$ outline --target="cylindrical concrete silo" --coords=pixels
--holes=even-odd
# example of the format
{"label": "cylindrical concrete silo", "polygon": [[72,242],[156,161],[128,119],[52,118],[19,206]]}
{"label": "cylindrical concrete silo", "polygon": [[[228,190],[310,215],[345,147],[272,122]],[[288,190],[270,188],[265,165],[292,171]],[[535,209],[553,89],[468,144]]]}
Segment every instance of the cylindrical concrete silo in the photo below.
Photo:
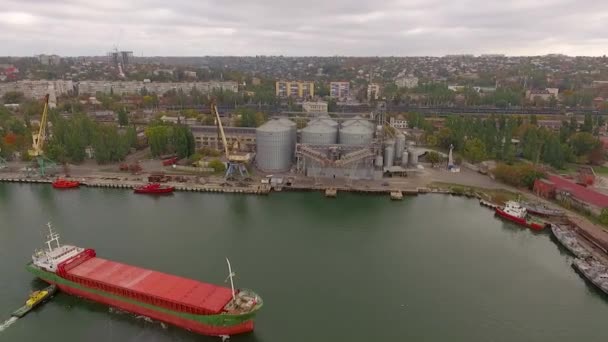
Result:
{"label": "cylindrical concrete silo", "polygon": [[373,138],[373,129],[363,123],[355,122],[344,127],[344,126],[340,129],[339,136],[340,144],[349,145],[365,145],[370,144]]}
{"label": "cylindrical concrete silo", "polygon": [[402,153],[401,160],[401,166],[403,167],[407,167],[409,162],[408,157],[409,159],[409,155],[407,151],[405,151]]}
{"label": "cylindrical concrete silo", "polygon": [[275,119],[268,122],[256,129],[256,164],[259,169],[270,172],[279,172],[288,171],[291,167],[295,145],[295,138],[293,134],[294,130],[290,125]]}
{"label": "cylindrical concrete silo", "polygon": [[318,121],[312,122],[309,125],[301,130],[301,143],[306,144],[321,145],[336,144],[338,139],[338,132],[337,125],[333,127],[326,123],[322,121]]}
{"label": "cylindrical concrete silo", "polygon": [[384,163],[385,167],[389,167],[393,166],[394,156],[395,152],[394,151],[394,147],[389,145],[385,147]]}
{"label": "cylindrical concrete silo", "polygon": [[401,134],[397,134],[396,136],[395,153],[395,159],[396,159],[400,160],[405,149],[405,135]]}

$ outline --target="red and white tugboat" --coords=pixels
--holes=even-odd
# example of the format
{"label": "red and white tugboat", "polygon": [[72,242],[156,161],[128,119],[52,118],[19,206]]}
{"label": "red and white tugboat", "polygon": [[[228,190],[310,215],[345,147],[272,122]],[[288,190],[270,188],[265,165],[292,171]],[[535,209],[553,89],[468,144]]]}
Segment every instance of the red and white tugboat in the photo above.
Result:
{"label": "red and white tugboat", "polygon": [[139,186],[134,188],[134,192],[140,194],[169,194],[173,192],[175,188],[172,186],[168,186],[162,185],[158,183],[150,183],[148,184],[143,186]]}
{"label": "red and white tugboat", "polygon": [[533,230],[539,231],[545,228],[546,223],[538,220],[532,219],[528,214],[525,208],[521,206],[518,202],[514,201],[507,201],[502,209],[498,206],[495,210],[495,213],[501,217],[508,220],[513,222],[527,227]]}

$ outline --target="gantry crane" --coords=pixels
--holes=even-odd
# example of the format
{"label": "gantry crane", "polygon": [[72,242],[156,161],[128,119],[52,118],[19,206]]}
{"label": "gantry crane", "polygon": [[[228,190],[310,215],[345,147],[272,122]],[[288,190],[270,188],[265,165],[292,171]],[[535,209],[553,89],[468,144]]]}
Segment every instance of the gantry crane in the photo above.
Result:
{"label": "gantry crane", "polygon": [[[229,148],[223,127],[215,101],[211,101],[211,109],[216,118],[219,132],[221,137],[225,155],[227,162],[227,167],[225,175],[225,180],[233,180],[237,179],[244,180],[250,180],[250,178],[246,166],[249,162],[251,157],[249,153],[241,154],[235,154],[233,149],[233,153],[230,153]],[[237,141],[233,147],[240,148],[240,143]]]}
{"label": "gantry crane", "polygon": [[33,134],[33,138],[32,149],[28,151],[31,157],[35,158],[39,173],[42,177],[46,176],[46,172],[48,168],[53,168],[57,165],[53,161],[45,157],[43,148],[46,140],[46,128],[48,120],[49,94],[46,94],[44,101],[44,106],[41,119],[40,124],[39,130],[37,134]]}

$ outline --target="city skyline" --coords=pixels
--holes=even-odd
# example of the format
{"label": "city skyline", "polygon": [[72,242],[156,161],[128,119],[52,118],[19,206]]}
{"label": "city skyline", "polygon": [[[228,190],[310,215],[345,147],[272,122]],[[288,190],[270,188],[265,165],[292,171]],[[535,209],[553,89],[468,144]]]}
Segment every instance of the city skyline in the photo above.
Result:
{"label": "city skyline", "polygon": [[102,2],[86,0],[20,1],[8,0],[0,11],[0,55],[23,56],[45,53],[66,56],[100,56],[114,48],[132,50],[136,56],[274,55],[295,56],[439,56],[450,54],[504,54],[510,56],[551,54],[600,56],[608,53],[608,39],[602,31],[608,10],[598,9],[596,1],[553,0],[541,3],[518,1],[507,3],[492,3],[476,0],[463,1],[456,3],[437,0],[388,1],[372,2],[337,0],[329,3],[315,0],[304,3],[293,3],[274,1],[221,3],[212,1],[191,2],[178,0],[169,3],[153,0],[140,1],[136,4],[114,0]]}

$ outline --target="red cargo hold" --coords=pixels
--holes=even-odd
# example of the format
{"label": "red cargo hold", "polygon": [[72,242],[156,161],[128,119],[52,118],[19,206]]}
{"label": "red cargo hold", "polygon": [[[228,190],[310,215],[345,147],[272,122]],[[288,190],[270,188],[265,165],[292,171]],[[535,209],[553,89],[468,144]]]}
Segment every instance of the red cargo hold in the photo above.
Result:
{"label": "red cargo hold", "polygon": [[66,278],[111,292],[127,296],[142,301],[180,311],[202,314],[216,314],[221,312],[224,307],[233,297],[230,289],[181,277],[111,261],[101,258],[94,257],[67,271]]}

